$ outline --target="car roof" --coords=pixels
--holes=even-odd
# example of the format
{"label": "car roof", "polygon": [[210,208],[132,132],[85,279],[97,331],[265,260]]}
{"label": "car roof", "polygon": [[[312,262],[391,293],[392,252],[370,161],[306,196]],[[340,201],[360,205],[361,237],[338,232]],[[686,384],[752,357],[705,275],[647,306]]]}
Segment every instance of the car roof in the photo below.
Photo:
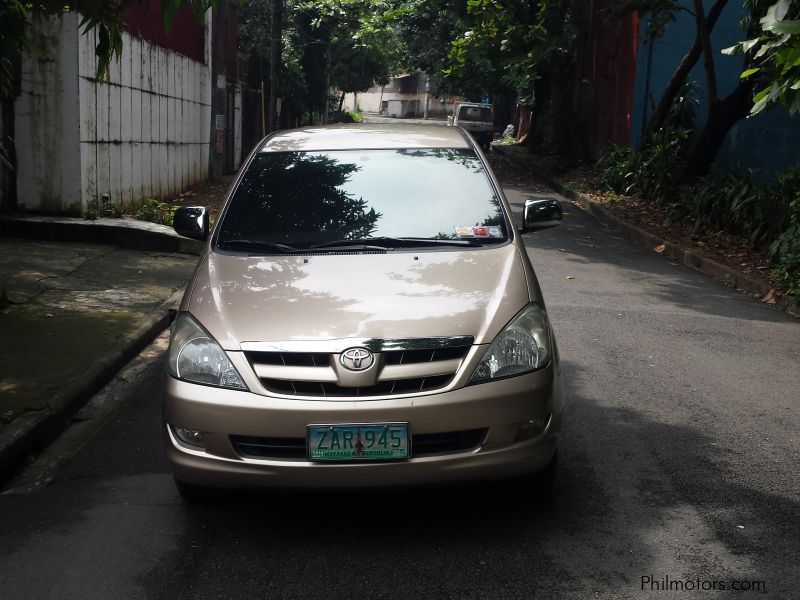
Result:
{"label": "car roof", "polygon": [[441,125],[413,124],[342,124],[336,125],[310,127],[276,132],[260,142],[259,152],[280,152],[367,149],[460,148],[465,149],[472,147],[472,143],[460,128]]}

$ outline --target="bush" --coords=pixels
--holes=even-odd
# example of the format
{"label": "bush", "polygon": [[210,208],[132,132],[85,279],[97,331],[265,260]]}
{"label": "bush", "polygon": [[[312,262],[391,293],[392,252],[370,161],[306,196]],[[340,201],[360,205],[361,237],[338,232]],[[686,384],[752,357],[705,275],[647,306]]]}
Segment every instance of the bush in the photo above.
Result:
{"label": "bush", "polygon": [[598,162],[598,167],[601,171],[601,184],[608,191],[662,203],[676,195],[680,186],[680,178],[685,166],[685,157],[692,132],[684,128],[671,131],[665,130],[653,134],[647,146],[638,150],[615,146]]}
{"label": "bush", "polygon": [[789,294],[800,297],[800,167],[796,167],[780,176],[776,187],[778,195],[787,200],[788,207],[787,216],[790,225],[770,247],[770,253],[775,263],[772,273],[772,280],[775,284],[786,288]]}
{"label": "bush", "polygon": [[118,203],[109,200],[108,196],[104,196],[100,201],[96,200],[92,200],[88,202],[84,218],[88,220],[95,220],[101,217],[109,217],[118,218],[122,216],[122,210]]}
{"label": "bush", "polygon": [[154,198],[150,198],[138,209],[134,215],[136,219],[166,225],[172,225],[174,213],[180,207],[160,202]]}
{"label": "bush", "polygon": [[600,183],[603,189],[618,194],[629,194],[634,182],[635,173],[639,170],[639,154],[632,148],[620,146],[612,146],[599,162],[597,166],[601,173],[600,178]]}

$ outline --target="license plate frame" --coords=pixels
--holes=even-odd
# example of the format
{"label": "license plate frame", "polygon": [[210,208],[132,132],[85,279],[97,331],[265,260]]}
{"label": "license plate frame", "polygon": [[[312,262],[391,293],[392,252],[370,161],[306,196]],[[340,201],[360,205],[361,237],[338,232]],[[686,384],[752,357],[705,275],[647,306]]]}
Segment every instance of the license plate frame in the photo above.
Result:
{"label": "license plate frame", "polygon": [[[392,462],[411,459],[411,435],[409,422],[381,422],[379,423],[357,423],[313,424],[307,425],[306,440],[307,458],[310,462],[325,463]],[[357,444],[360,439],[363,446],[363,452],[358,452]],[[334,439],[337,440],[336,449],[332,448]],[[381,439],[385,432],[385,444]],[[399,441],[398,445],[392,445],[395,441]],[[372,432],[372,436],[367,436],[368,432]],[[327,447],[320,448],[327,443]]]}

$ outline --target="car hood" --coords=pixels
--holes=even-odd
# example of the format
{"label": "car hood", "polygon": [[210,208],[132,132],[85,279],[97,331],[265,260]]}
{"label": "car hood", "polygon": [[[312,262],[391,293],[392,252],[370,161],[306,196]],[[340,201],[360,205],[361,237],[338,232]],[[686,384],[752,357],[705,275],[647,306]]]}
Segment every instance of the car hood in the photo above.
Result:
{"label": "car hood", "polygon": [[515,245],[509,244],[498,248],[475,250],[396,252],[381,254],[338,254],[261,257],[209,253],[199,265],[189,302],[184,305],[226,350],[239,350],[242,342],[271,342],[352,338],[374,338],[389,339],[443,336],[473,336],[476,343],[488,343],[511,318],[530,301],[522,260]]}

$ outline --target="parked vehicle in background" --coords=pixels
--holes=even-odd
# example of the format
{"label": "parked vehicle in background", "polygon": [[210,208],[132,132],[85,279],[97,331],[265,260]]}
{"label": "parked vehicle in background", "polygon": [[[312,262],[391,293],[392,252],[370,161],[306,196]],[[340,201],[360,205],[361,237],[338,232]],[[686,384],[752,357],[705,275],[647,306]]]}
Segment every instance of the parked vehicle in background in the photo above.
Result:
{"label": "parked vehicle in background", "polygon": [[495,131],[493,111],[493,106],[489,104],[467,103],[456,104],[452,115],[448,116],[448,125],[461,127],[472,135],[478,143],[485,151],[489,150]]}
{"label": "parked vehicle in background", "polygon": [[[538,489],[550,487],[555,470],[563,400],[558,351],[535,274],[503,192],[472,140],[462,129],[427,125],[343,125],[278,132],[260,142],[245,165],[210,236],[207,212],[201,206],[178,209],[174,222],[177,233],[206,241],[199,265],[180,306],[170,341],[164,407],[166,445],[180,492],[189,500],[202,498],[207,488],[389,486],[521,478]],[[551,198],[527,199],[522,223],[527,230],[555,225],[561,220],[561,204]]]}

